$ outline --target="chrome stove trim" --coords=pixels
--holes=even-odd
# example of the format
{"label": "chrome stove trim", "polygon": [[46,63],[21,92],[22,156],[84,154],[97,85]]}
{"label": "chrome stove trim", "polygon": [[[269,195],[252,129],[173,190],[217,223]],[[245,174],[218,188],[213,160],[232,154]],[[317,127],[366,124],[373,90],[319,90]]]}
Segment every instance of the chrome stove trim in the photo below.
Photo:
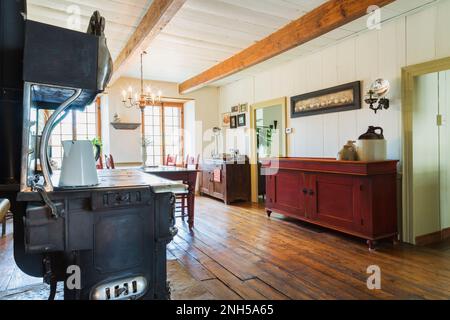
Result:
{"label": "chrome stove trim", "polygon": [[47,122],[42,133],[41,143],[40,148],[40,162],[45,183],[44,187],[47,192],[53,192],[53,185],[51,180],[49,164],[48,163],[48,146],[50,137],[53,130],[55,126],[54,125],[62,114],[68,109],[73,102],[79,98],[82,93],[83,89],[73,89],[75,90],[74,94],[59,107],[51,116]]}
{"label": "chrome stove trim", "polygon": [[22,146],[21,169],[21,184],[20,188],[21,192],[32,191],[28,184],[29,174],[28,170],[29,152],[30,154],[29,143],[30,121],[31,99],[31,91],[32,83],[25,82],[24,88],[23,103],[23,115]]}
{"label": "chrome stove trim", "polygon": [[[30,150],[29,146],[30,122],[30,114],[32,106],[31,94],[33,86],[40,86],[74,91],[74,95],[63,103],[53,114],[48,121],[44,129],[49,130],[49,136],[46,143],[48,149],[48,141],[55,126],[55,124],[49,125],[50,121],[53,117],[57,120],[59,119],[57,113],[61,113],[69,108],[72,103],[81,96],[83,90],[78,88],[66,87],[42,83],[26,82],[24,84],[23,107],[23,127],[21,167],[21,192],[34,192],[31,184],[30,183],[30,179],[34,179],[34,176],[30,177],[29,174],[29,156]],[[48,163],[47,161],[44,170],[43,160],[48,160],[48,154],[45,152],[40,154],[40,158],[44,179],[44,187],[46,192],[53,192],[53,186],[49,172]],[[44,132],[43,130],[41,141],[40,152],[42,152],[44,143],[43,142]],[[43,173],[45,169],[47,170],[46,174]]]}
{"label": "chrome stove trim", "polygon": [[90,296],[90,300],[116,301],[119,300],[134,300],[144,296],[147,291],[148,287],[148,282],[146,278],[142,276],[136,276],[112,281],[103,283],[92,289]]}

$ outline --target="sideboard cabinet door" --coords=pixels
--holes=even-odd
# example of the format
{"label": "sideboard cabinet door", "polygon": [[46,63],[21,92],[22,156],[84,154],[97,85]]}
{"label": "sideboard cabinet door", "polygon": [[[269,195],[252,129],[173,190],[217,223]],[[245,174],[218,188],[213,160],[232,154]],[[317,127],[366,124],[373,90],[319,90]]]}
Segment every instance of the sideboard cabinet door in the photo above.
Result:
{"label": "sideboard cabinet door", "polygon": [[362,227],[363,223],[361,217],[359,196],[360,198],[360,186],[359,179],[354,177],[348,176],[328,174],[307,174],[308,185],[307,214],[308,218],[351,231],[362,231]]}
{"label": "sideboard cabinet door", "polygon": [[266,175],[265,180],[266,178],[266,207],[269,209],[273,209],[276,202],[275,193],[276,195],[276,183],[275,185],[276,176],[274,175]]}
{"label": "sideboard cabinet door", "polygon": [[201,171],[201,186],[200,191],[203,193],[207,194],[211,194],[212,192],[211,187],[211,174],[209,170],[205,169],[206,170]]}
{"label": "sideboard cabinet door", "polygon": [[[216,165],[211,173],[212,186],[212,196],[219,199],[224,200],[226,197],[226,187],[225,187],[227,183],[226,171],[226,166],[218,165],[217,166]],[[216,176],[220,178],[220,180],[216,180],[215,174]]]}
{"label": "sideboard cabinet door", "polygon": [[286,213],[296,216],[305,217],[306,212],[305,201],[305,197],[307,193],[307,187],[305,181],[305,173],[289,170],[279,170],[279,172],[274,176],[272,180],[269,180],[269,189],[273,191],[268,193],[268,195],[274,202],[274,208],[281,210]]}

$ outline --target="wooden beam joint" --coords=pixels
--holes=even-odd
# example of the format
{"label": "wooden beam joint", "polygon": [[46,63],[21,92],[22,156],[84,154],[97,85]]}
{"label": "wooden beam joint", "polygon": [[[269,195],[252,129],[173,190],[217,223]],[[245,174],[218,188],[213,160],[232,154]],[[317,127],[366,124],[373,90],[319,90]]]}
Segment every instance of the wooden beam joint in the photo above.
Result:
{"label": "wooden beam joint", "polygon": [[187,0],[154,0],[138,26],[117,58],[114,63],[114,72],[110,84],[113,84],[122,74],[131,61],[135,60],[134,58],[144,50],[147,50],[149,45],[171,20]]}

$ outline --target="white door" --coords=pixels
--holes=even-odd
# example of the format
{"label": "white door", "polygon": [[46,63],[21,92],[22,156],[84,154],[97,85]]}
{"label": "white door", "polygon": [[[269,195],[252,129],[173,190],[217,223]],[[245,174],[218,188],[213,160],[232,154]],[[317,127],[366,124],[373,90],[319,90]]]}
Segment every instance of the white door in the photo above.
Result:
{"label": "white door", "polygon": [[413,214],[414,238],[432,233],[440,230],[440,213],[439,159],[439,128],[436,122],[437,116],[439,112],[438,85],[438,73],[422,75],[416,79],[416,99],[413,112]]}
{"label": "white door", "polygon": [[442,230],[450,228],[450,71],[449,71],[439,73],[439,112],[441,119],[441,125],[439,128],[439,161],[440,169],[439,167],[440,177],[440,226]]}
{"label": "white door", "polygon": [[434,233],[450,227],[450,71],[419,76],[416,80],[416,94],[413,115],[413,212],[414,238]]}

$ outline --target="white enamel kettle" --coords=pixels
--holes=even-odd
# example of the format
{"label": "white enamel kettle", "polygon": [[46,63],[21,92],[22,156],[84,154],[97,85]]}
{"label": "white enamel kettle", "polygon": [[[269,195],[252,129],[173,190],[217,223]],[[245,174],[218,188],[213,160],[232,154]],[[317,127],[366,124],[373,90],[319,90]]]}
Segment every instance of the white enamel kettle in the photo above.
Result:
{"label": "white enamel kettle", "polygon": [[59,186],[62,187],[86,187],[98,185],[98,178],[96,166],[96,162],[100,155],[99,148],[97,148],[97,155],[94,156],[94,151],[92,143],[86,140],[84,141],[63,141],[62,143],[64,150],[64,154],[61,171]]}

